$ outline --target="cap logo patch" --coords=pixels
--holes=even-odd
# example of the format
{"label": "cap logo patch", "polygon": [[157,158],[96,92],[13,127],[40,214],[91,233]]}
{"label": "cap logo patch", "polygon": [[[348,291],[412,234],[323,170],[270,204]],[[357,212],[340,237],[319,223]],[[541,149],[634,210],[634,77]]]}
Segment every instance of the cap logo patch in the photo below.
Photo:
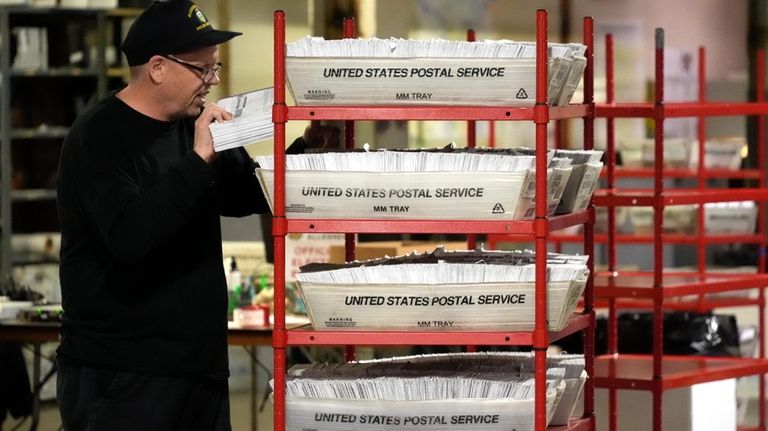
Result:
{"label": "cap logo patch", "polygon": [[198,6],[193,4],[189,9],[187,13],[188,17],[192,18],[193,14],[196,19],[197,19],[200,24],[195,27],[198,31],[202,29],[210,26],[210,24],[205,16]]}

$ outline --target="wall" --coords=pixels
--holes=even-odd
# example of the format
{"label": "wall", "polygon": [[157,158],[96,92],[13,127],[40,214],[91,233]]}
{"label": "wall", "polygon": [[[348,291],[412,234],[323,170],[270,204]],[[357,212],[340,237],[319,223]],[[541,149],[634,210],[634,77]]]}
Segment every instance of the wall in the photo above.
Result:
{"label": "wall", "polygon": [[[647,60],[645,70],[645,78],[653,78],[653,34],[656,27],[664,28],[665,32],[666,46],[673,47],[697,49],[701,44],[707,48],[708,63],[707,72],[711,80],[716,81],[736,79],[746,79],[747,59],[747,44],[748,2],[744,0],[725,1],[719,0],[689,0],[683,1],[653,0],[581,0],[572,2],[573,29],[579,32],[581,27],[579,20],[581,16],[593,16],[597,24],[610,21],[637,21],[641,23],[646,42],[643,55]],[[596,44],[604,42],[596,40]]]}

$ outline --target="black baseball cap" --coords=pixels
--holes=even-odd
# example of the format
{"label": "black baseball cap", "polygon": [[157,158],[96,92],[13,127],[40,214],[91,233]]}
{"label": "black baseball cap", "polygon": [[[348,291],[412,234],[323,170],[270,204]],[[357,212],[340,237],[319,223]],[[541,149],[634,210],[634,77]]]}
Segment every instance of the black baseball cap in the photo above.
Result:
{"label": "black baseball cap", "polygon": [[122,44],[121,49],[125,55],[129,66],[137,66],[145,63],[154,55],[180,54],[220,44],[242,34],[238,32],[215,30],[202,11],[196,4],[188,0],[167,0],[156,1],[139,16],[131,26]]}

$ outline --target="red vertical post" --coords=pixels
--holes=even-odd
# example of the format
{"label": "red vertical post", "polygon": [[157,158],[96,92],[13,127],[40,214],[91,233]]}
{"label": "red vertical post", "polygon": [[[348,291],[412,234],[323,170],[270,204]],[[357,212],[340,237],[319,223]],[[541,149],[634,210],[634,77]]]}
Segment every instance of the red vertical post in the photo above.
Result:
{"label": "red vertical post", "polygon": [[[345,148],[350,149],[355,147],[355,137],[354,128],[355,122],[352,120],[345,121],[344,134]],[[346,39],[356,38],[357,36],[356,23],[354,18],[345,18],[343,21],[343,37]]]}
{"label": "red vertical post", "polygon": [[285,13],[279,10],[274,13],[274,104],[273,108],[275,168],[274,173],[274,212],[273,228],[274,250],[274,324],[273,328],[274,372],[274,430],[281,431],[285,430],[285,380],[287,335],[285,327],[285,242],[287,230],[287,225],[285,217],[285,125],[287,118],[287,108],[285,101]]}
{"label": "red vertical post", "polygon": [[[706,181],[704,159],[705,155],[706,127],[706,117],[700,116],[697,123],[698,152],[697,181],[698,188],[701,192],[706,189]],[[697,219],[698,234],[697,232],[698,270],[700,274],[706,273],[706,253],[707,245],[705,239],[706,228],[705,221],[705,208],[704,204],[699,204]],[[707,102],[706,87],[706,54],[704,46],[700,46],[698,52],[699,56],[698,71],[698,102],[703,103]],[[703,301],[705,297],[703,293],[699,295],[699,301]]]}
{"label": "red vertical post", "polygon": [[[476,148],[476,120],[467,120],[467,146],[470,148]],[[473,28],[472,29],[467,30],[467,41],[472,42],[476,42],[476,34]]]}
{"label": "red vertical post", "polygon": [[[757,119],[757,161],[756,165],[759,170],[759,182],[758,187],[766,187],[766,152],[765,148],[766,142],[766,120],[764,115],[759,115]],[[759,244],[758,259],[759,273],[766,273],[766,258],[765,254],[766,240],[766,201],[761,201],[758,206],[758,232],[764,240]],[[765,92],[765,50],[758,50],[756,61],[756,102],[761,103],[766,103]],[[764,375],[759,375],[759,428],[765,430],[767,425],[766,421],[766,384]],[[759,300],[758,311],[759,327],[764,332],[766,327],[765,310],[765,288],[758,289]],[[761,360],[766,358],[766,352],[765,335],[761,332],[759,340],[759,351]]]}
{"label": "red vertical post", "polygon": [[[590,317],[590,323],[584,334],[584,345],[585,367],[588,376],[594,376],[595,331],[594,292],[594,222],[595,218],[594,211],[594,206],[591,201],[587,209],[589,214],[588,221],[584,226],[584,253],[589,256],[588,267],[590,274],[584,293],[584,313]],[[583,144],[585,150],[592,150],[594,146],[594,121],[595,111],[593,78],[594,80],[594,21],[592,17],[586,17],[583,21],[583,43],[587,46],[586,53],[587,64],[584,75],[584,95],[583,104],[588,105],[588,111],[583,120]],[[594,429],[594,381],[592,377],[586,381],[584,396],[584,417],[590,418],[592,422],[591,429]]]}
{"label": "red vertical post", "polygon": [[535,236],[536,274],[535,288],[535,324],[533,346],[535,358],[535,430],[540,431],[546,430],[546,351],[548,346],[547,319],[546,266],[548,225],[546,216],[547,198],[547,130],[549,110],[547,104],[548,66],[548,26],[547,11],[538,9],[536,27],[536,103],[534,109],[534,119],[536,132],[535,215],[534,228]]}
{"label": "red vertical post", "polygon": [[654,122],[655,147],[654,164],[654,199],[653,203],[654,211],[654,240],[653,244],[654,262],[654,279],[653,290],[660,294],[655,297],[653,305],[653,332],[652,336],[653,350],[652,410],[654,431],[661,431],[662,421],[662,387],[661,383],[662,375],[663,345],[663,297],[662,293],[663,273],[663,215],[664,211],[663,192],[664,182],[663,173],[664,159],[663,155],[664,139],[664,122],[665,118],[664,105],[664,34],[663,29],[657,27],[655,35],[655,89]]}
{"label": "red vertical post", "polygon": [[[467,120],[467,148],[475,148],[477,140],[476,120]],[[477,234],[467,234],[467,249],[475,249],[477,246]],[[472,29],[467,30],[467,41],[472,42],[476,42],[476,32]]]}
{"label": "red vertical post", "polygon": [[[344,140],[345,148],[352,149],[355,147],[355,124],[354,120],[346,120],[344,123]],[[356,250],[355,234],[347,233],[345,236],[345,261],[352,261],[356,259]],[[343,37],[347,39],[352,38],[356,38],[357,34],[355,18],[345,18],[343,21]],[[347,362],[356,360],[356,347],[348,344],[345,348],[345,359]]]}
{"label": "red vertical post", "polygon": [[[706,258],[707,252],[705,210],[705,206],[702,202],[697,209],[697,232],[696,236],[697,252],[697,268],[699,276],[703,278],[707,265]],[[696,170],[697,184],[697,188],[700,192],[706,190],[706,184],[705,165],[704,163],[706,139],[706,117],[700,115],[697,119],[697,145],[696,149],[699,162]],[[707,99],[706,90],[706,61],[705,48],[700,46],[698,52],[698,103],[705,103]],[[696,308],[701,312],[707,312],[704,302],[706,296],[703,292],[698,295]]]}
{"label": "red vertical post", "polygon": [[489,120],[488,124],[489,132],[488,131],[489,135],[488,147],[491,148],[495,148],[495,135],[496,137],[495,130],[495,121],[493,120]]}
{"label": "red vertical post", "polygon": [[[607,189],[612,192],[616,190],[615,171],[616,152],[615,147],[615,119],[611,117],[606,117],[606,156],[607,178]],[[616,256],[616,245],[615,241],[616,229],[615,206],[607,206],[607,247],[608,271],[613,274],[617,269]],[[615,92],[613,35],[609,33],[606,37],[606,104],[615,104]],[[618,352],[617,315],[616,299],[612,297],[608,299],[609,314],[607,324],[608,352],[614,354]],[[609,406],[608,413],[609,431],[617,431],[617,391],[612,386],[609,390]]]}

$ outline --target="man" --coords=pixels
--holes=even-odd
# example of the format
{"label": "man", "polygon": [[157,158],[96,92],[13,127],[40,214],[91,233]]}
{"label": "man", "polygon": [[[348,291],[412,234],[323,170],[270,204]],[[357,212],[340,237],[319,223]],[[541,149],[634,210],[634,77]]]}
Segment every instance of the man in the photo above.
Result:
{"label": "man", "polygon": [[222,259],[219,215],[241,216],[269,210],[253,173],[253,163],[242,148],[214,154],[209,123],[231,119],[231,114],[205,100],[210,88],[219,83],[219,45],[242,33],[214,30],[199,7],[187,0],[173,0],[153,3],[132,25],[121,47],[131,68],[129,85],[95,104],[76,120],[63,144],[59,166],[58,201],[62,238],[60,271],[64,311],[58,360],[58,400],[65,430],[229,430],[227,334],[227,295]]}

